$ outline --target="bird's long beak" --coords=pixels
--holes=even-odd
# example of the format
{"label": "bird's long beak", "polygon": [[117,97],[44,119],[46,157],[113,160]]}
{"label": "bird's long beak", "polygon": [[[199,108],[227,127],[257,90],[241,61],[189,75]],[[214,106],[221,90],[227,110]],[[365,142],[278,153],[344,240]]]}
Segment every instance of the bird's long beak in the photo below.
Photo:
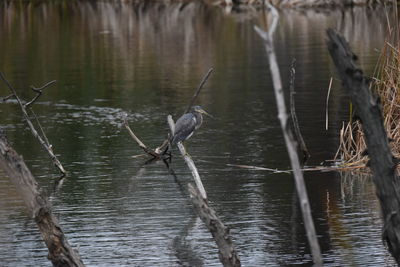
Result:
{"label": "bird's long beak", "polygon": [[206,115],[211,118],[215,119],[214,116],[213,116],[204,110],[202,108],[200,111],[201,113]]}

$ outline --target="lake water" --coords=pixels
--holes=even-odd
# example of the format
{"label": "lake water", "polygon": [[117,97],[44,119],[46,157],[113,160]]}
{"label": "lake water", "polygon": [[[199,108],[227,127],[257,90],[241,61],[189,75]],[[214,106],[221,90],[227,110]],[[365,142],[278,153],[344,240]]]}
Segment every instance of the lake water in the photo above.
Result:
{"label": "lake water", "polygon": [[[312,261],[303,226],[292,176],[237,168],[229,164],[241,164],[286,169],[290,167],[277,115],[273,90],[263,43],[253,29],[253,25],[266,26],[267,13],[250,9],[243,12],[226,10],[197,3],[177,4],[137,4],[120,1],[97,2],[54,1],[54,3],[16,4],[0,3],[0,68],[25,100],[33,96],[29,85],[39,86],[55,78],[58,82],[48,89],[35,105],[34,109],[69,176],[58,192],[51,192],[57,174],[45,152],[28,130],[15,103],[1,104],[0,121],[15,149],[22,155],[45,192],[49,194],[55,211],[71,244],[78,249],[87,266],[220,266],[216,248],[210,234],[194,213],[187,192],[187,184],[192,181],[191,174],[175,149],[172,164],[178,178],[170,175],[162,163],[145,165],[146,158],[131,158],[142,153],[121,125],[123,112],[127,113],[131,127],[144,143],[151,147],[159,146],[169,132],[165,117],[170,113],[176,118],[183,112],[202,77],[211,66],[214,72],[199,97],[197,102],[218,119],[207,119],[186,145],[198,168],[211,203],[225,224],[229,226],[243,266],[312,266]],[[355,8],[344,10],[281,10],[279,24],[275,36],[275,45],[285,89],[288,85],[289,67],[293,57],[297,59],[296,88],[296,107],[302,132],[311,154],[308,165],[319,165],[322,161],[333,158],[338,145],[338,130],[348,115],[348,99],[340,84],[326,48],[325,28],[333,27],[342,31],[359,58],[359,63],[368,75],[372,73],[386,34],[386,20],[384,8]],[[326,266],[395,266],[382,242],[379,205],[370,178],[336,173],[307,173],[305,177],[316,228]],[[28,216],[25,208],[8,177],[0,173],[0,266],[52,266],[46,258],[47,250],[34,222]],[[325,102],[330,76],[335,78],[330,98],[329,129],[325,131]],[[0,95],[8,95],[7,88],[1,83]]]}

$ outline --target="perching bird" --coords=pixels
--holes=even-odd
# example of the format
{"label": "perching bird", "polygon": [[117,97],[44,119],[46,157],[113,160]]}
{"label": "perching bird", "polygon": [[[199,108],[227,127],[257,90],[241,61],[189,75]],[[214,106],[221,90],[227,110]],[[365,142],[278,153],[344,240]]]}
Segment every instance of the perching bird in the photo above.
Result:
{"label": "perching bird", "polygon": [[193,106],[190,111],[190,112],[183,115],[176,121],[175,127],[175,131],[174,135],[171,139],[171,144],[174,145],[180,142],[184,141],[188,139],[193,135],[194,131],[198,129],[201,125],[203,120],[202,114],[208,115],[208,116],[212,117],[212,116],[199,106]]}

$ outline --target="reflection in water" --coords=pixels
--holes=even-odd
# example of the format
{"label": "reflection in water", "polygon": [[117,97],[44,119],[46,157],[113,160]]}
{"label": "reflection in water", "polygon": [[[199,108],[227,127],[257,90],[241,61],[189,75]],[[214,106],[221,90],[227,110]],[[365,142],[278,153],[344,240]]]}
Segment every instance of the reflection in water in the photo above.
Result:
{"label": "reflection in water", "polygon": [[[34,107],[60,159],[71,176],[51,199],[72,246],[78,247],[85,263],[90,266],[220,266],[215,246],[207,229],[195,218],[188,198],[186,186],[193,179],[176,152],[171,165],[174,176],[162,162],[143,166],[142,159],[131,159],[141,152],[121,126],[121,113],[128,112],[130,125],[142,140],[151,147],[163,142],[168,129],[165,119],[167,114],[181,114],[201,78],[211,66],[215,71],[200,95],[198,103],[219,119],[209,120],[186,145],[199,169],[209,197],[221,218],[231,229],[241,260],[245,266],[280,266],[312,264],[291,176],[236,169],[226,164],[244,164],[286,169],[289,165],[278,122],[263,44],[253,31],[253,24],[264,26],[266,12],[224,14],[220,8],[196,3],[165,4],[81,1],[72,3],[0,4],[0,68],[26,99],[31,93],[26,87],[55,79],[59,82],[47,92]],[[325,29],[330,26],[340,29],[358,54],[363,68],[371,74],[386,32],[383,9],[354,8],[346,10],[311,11],[307,10],[282,10],[275,40],[282,76],[286,78],[293,57],[297,58],[296,101],[300,125],[311,154],[310,165],[332,158],[337,146],[337,132],[347,115],[348,101],[336,80],[331,93],[329,131],[325,131],[325,100],[327,87],[334,70],[325,47]],[[342,177],[329,173],[305,173],[317,231],[327,266],[389,266],[393,264],[381,242],[379,210],[371,182],[357,177]],[[47,253],[34,224],[26,215],[22,204],[7,178],[0,175],[0,260],[3,266],[48,266]],[[40,147],[25,128],[16,104],[10,103],[1,105],[0,119],[16,149],[22,154],[44,189],[51,188],[53,168]]]}
{"label": "reflection in water", "polygon": [[[380,237],[380,232],[376,230],[381,228],[381,221],[379,207],[379,203],[375,196],[372,180],[369,175],[343,173],[341,176],[341,192],[340,201],[331,201],[331,197],[327,191],[327,219],[332,249],[343,262],[353,266],[363,265],[363,260],[355,256],[358,254],[364,255],[372,262],[378,260],[378,256],[373,253],[376,249],[376,245],[372,243],[370,244],[364,241],[374,236],[378,241]],[[389,259],[388,254],[381,259],[389,266],[395,265],[394,261]]]}
{"label": "reflection in water", "polygon": [[196,249],[186,240],[190,234],[190,230],[196,225],[196,220],[200,220],[197,215],[193,214],[190,218],[188,224],[182,228],[181,232],[174,238],[172,246],[176,253],[176,256],[179,261],[179,265],[184,266],[204,266],[203,262],[200,257],[196,255]]}

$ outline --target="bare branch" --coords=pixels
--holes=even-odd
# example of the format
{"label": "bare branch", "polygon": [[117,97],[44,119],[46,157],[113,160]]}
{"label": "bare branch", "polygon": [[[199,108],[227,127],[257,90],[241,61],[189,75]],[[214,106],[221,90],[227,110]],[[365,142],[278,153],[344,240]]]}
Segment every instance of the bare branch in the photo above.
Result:
{"label": "bare branch", "polygon": [[39,187],[35,179],[26,165],[21,156],[11,147],[6,138],[4,132],[0,132],[0,166],[10,178],[26,205],[30,214],[37,224],[43,238],[49,250],[48,259],[51,260],[54,266],[75,266],[80,267],[84,265],[80,258],[79,253],[70,246],[60,226],[56,217],[52,214],[52,210],[47,198],[41,195]]}
{"label": "bare branch", "polygon": [[192,107],[200,92],[206,82],[211,74],[213,70],[213,68],[210,68],[206,74],[203,78],[196,91],[191,100],[191,101],[188,106],[184,113],[188,113],[191,107]]}
{"label": "bare branch", "polygon": [[28,125],[33,135],[39,142],[47,151],[50,157],[55,165],[59,170],[61,173],[61,178],[65,177],[66,176],[66,172],[61,163],[53,152],[52,147],[47,144],[38,133],[30,119],[24,104],[23,105],[21,100],[18,96],[15,89],[14,89],[5,77],[3,73],[1,71],[0,73],[0,77],[5,83],[16,99],[20,107],[23,114],[24,118]]}
{"label": "bare branch", "polygon": [[[183,142],[178,142],[177,145],[178,148],[187,165],[191,171],[195,182],[198,189],[201,195],[204,199],[207,199],[206,191],[205,190],[200,177],[198,173],[197,169],[192,159],[188,153],[186,152],[185,148],[182,143]],[[169,116],[167,118],[171,133],[174,133],[175,125],[171,115],[167,115]]]}
{"label": "bare branch", "polygon": [[14,94],[10,94],[10,95],[3,97],[1,101],[4,102],[5,102],[11,98],[14,97]]}
{"label": "bare branch", "polygon": [[240,164],[227,164],[227,166],[237,167],[240,168],[253,170],[268,171],[275,173],[291,173],[291,170],[281,170],[269,168],[257,166],[246,165]]}
{"label": "bare branch", "polygon": [[54,80],[47,83],[46,84],[39,88],[37,88],[33,86],[30,87],[33,91],[37,93],[37,95],[30,101],[26,103],[25,102],[25,107],[28,107],[34,103],[42,94],[42,90],[48,87],[56,82],[56,80]]}
{"label": "bare branch", "polygon": [[156,159],[165,159],[162,148],[165,148],[165,146],[168,146],[168,139],[164,141],[162,145],[154,150],[151,149],[146,146],[136,135],[129,126],[128,121],[126,114],[122,117],[124,117],[124,125],[126,129],[127,129],[129,134],[135,141],[139,146],[145,152],[149,155]]}
{"label": "bare branch", "polygon": [[241,266],[240,260],[234,246],[229,232],[229,228],[225,226],[221,220],[217,216],[215,211],[209,206],[207,201],[202,196],[198,189],[189,184],[189,190],[192,200],[192,202],[199,216],[205,224],[211,233],[218,247],[219,251],[219,258],[224,267],[237,267]]}
{"label": "bare branch", "polygon": [[325,127],[326,125],[326,130],[328,130],[329,110],[329,103],[330,93],[333,81],[333,79],[331,76],[329,84],[328,89],[326,100],[326,123]]}
{"label": "bare branch", "polygon": [[32,108],[30,108],[30,110],[34,117],[36,121],[37,125],[38,125],[44,139],[44,140],[49,148],[52,149],[52,146],[49,141],[44,131],[38,118]]}
{"label": "bare branch", "polygon": [[278,111],[278,118],[279,118],[285,141],[292,167],[297,191],[300,201],[300,205],[303,217],[304,223],[314,262],[316,266],[322,266],[323,262],[321,253],[317,238],[315,229],[311,214],[310,206],[302,172],[300,166],[299,159],[296,150],[296,143],[293,137],[293,134],[288,126],[288,117],[286,109],[281,78],[276,56],[273,45],[273,36],[279,17],[277,10],[269,4],[268,5],[273,16],[273,23],[268,33],[256,26],[254,27],[256,31],[264,41],[269,63]]}

